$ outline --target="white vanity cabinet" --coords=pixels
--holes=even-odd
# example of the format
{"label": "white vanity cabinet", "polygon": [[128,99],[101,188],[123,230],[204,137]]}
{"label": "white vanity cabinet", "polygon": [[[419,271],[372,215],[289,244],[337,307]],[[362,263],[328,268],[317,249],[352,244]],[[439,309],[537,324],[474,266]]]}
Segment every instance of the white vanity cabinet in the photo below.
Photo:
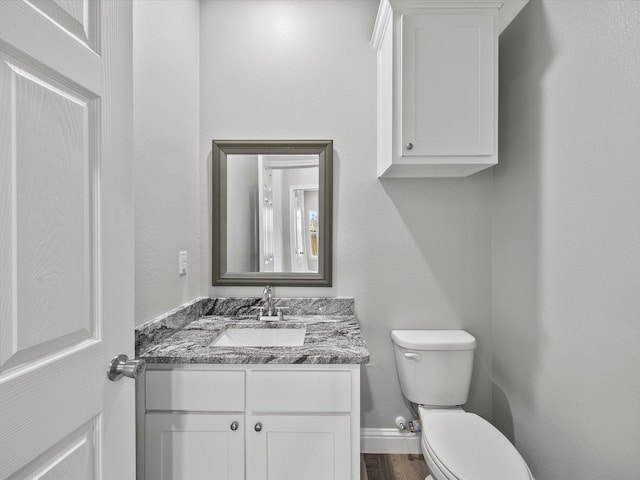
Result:
{"label": "white vanity cabinet", "polygon": [[144,425],[139,424],[139,431],[145,431],[139,445],[139,453],[145,452],[137,473],[148,480],[190,479],[313,480],[342,480],[359,478],[360,365],[149,365],[145,380],[138,385],[139,408],[144,408]]}
{"label": "white vanity cabinet", "polygon": [[460,177],[467,176],[496,164],[498,160],[498,35],[523,7],[528,0],[411,0],[381,0],[371,44],[378,51],[378,116],[377,169],[379,177]]}

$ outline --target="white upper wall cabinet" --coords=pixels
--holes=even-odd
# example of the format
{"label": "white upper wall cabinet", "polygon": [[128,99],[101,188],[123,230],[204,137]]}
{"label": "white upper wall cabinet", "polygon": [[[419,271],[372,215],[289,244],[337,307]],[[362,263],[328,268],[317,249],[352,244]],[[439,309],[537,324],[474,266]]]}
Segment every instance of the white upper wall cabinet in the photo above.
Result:
{"label": "white upper wall cabinet", "polygon": [[465,177],[498,163],[498,36],[529,0],[381,0],[371,44],[378,50],[378,177]]}

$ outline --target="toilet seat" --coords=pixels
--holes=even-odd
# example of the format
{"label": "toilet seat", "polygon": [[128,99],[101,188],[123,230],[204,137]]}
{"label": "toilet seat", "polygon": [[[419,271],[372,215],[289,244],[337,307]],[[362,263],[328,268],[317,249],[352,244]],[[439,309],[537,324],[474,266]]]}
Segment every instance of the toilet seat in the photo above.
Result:
{"label": "toilet seat", "polygon": [[460,410],[434,409],[420,407],[419,411],[422,423],[423,432],[421,441],[424,453],[449,480],[533,480],[531,474],[525,462],[510,441],[488,422],[477,415]]}

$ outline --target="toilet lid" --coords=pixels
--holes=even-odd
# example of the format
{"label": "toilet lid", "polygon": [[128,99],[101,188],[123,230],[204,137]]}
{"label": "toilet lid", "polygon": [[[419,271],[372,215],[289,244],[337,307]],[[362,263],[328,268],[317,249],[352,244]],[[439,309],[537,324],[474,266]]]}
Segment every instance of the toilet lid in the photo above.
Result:
{"label": "toilet lid", "polygon": [[461,411],[455,414],[445,411],[441,413],[430,411],[422,416],[423,441],[434,461],[454,479],[465,480],[528,480],[532,478],[525,462],[510,441],[487,421],[474,414]]}

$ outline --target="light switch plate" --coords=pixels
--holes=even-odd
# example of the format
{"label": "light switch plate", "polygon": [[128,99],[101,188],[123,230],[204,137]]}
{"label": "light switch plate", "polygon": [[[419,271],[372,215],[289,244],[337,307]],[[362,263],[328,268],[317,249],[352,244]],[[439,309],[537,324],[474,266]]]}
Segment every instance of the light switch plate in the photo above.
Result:
{"label": "light switch plate", "polygon": [[182,276],[187,275],[188,258],[188,254],[187,251],[180,251],[179,254],[179,275]]}

